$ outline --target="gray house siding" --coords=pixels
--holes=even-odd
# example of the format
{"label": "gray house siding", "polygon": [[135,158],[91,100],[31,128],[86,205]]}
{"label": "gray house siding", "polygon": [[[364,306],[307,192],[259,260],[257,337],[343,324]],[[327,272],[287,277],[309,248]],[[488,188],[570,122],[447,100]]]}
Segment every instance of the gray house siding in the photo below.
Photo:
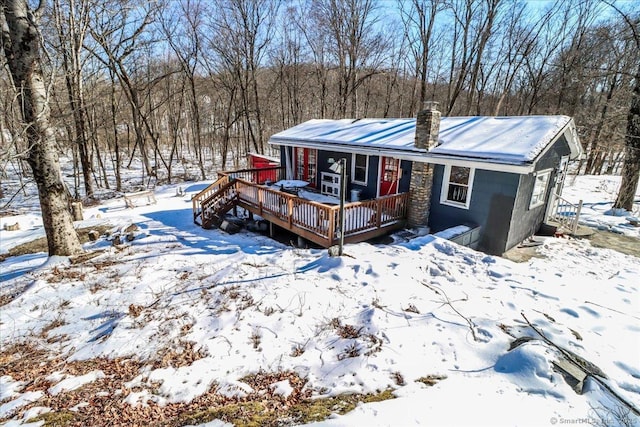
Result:
{"label": "gray house siding", "polygon": [[[480,234],[476,249],[492,254],[501,254],[536,232],[544,221],[549,198],[554,188],[560,158],[570,154],[570,148],[563,135],[535,162],[535,171],[552,170],[544,199],[545,204],[529,209],[532,194],[536,179],[534,173],[523,175],[515,173],[475,169],[469,209],[443,204],[440,201],[444,170],[444,165],[434,165],[433,189],[430,206],[429,223],[432,232],[437,232],[459,225],[480,226]],[[328,172],[331,165],[330,160],[347,159],[347,200],[352,189],[360,190],[360,200],[376,198],[379,182],[380,156],[368,156],[367,186],[351,182],[351,171],[353,154],[334,151],[318,150],[317,183],[321,181],[321,172]],[[398,189],[400,193],[409,191],[412,163],[403,159],[400,163],[401,173]],[[285,150],[291,147],[281,147],[281,163],[286,164]]]}
{"label": "gray house siding", "polygon": [[476,169],[473,184],[469,209],[465,209],[440,203],[441,190],[443,181],[444,166],[436,164],[434,172],[434,182],[429,220],[429,225],[432,232],[436,232],[459,225],[481,226],[478,248],[488,253],[499,254],[503,253],[507,242],[511,220],[514,200],[518,191],[519,175],[517,174]]}
{"label": "gray house siding", "polygon": [[291,155],[292,151],[292,148],[283,146],[281,146],[280,149],[280,164],[283,166],[287,165],[286,164],[286,155],[287,149]]}
{"label": "gray house siding", "polygon": [[440,199],[443,180],[444,166],[436,164],[434,172],[434,181],[429,222],[432,233],[459,225],[481,226],[478,250],[492,254],[501,254],[537,232],[544,220],[549,199],[555,185],[560,158],[571,153],[565,138],[561,138],[535,162],[535,172],[552,169],[543,204],[533,208],[529,208],[535,182],[535,174],[519,175],[521,174],[476,169],[473,184],[469,209],[440,204]]}
{"label": "gray house siding", "polygon": [[563,135],[541,158],[536,161],[535,172],[549,169],[553,169],[551,174],[545,195],[545,203],[539,206],[530,209],[529,207],[535,182],[535,178],[534,174],[522,175],[520,179],[520,183],[517,196],[515,200],[513,210],[514,214],[510,223],[510,230],[509,237],[507,241],[507,249],[513,247],[538,231],[545,218],[548,202],[555,187],[558,166],[562,156],[566,156],[570,154],[570,149]]}

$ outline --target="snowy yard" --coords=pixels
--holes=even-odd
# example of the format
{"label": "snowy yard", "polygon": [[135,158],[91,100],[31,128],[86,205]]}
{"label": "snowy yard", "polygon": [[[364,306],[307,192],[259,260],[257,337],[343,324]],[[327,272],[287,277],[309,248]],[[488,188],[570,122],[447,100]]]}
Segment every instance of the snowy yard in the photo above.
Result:
{"label": "snowy yard", "polygon": [[[136,223],[133,241],[114,247],[106,236],[84,246],[87,251],[102,251],[93,258],[75,263],[63,258],[47,259],[44,253],[13,256],[0,263],[0,421],[8,425],[42,425],[56,413],[68,423],[91,425],[178,425],[196,422],[209,426],[224,425],[222,412],[203,413],[204,409],[238,404],[245,409],[226,421],[246,422],[252,411],[281,414],[280,425],[300,424],[291,409],[301,402],[350,394],[380,394],[388,389],[393,399],[360,404],[342,416],[337,405],[330,417],[313,425],[339,426],[472,425],[503,426],[549,426],[557,424],[640,425],[640,341],[640,259],[608,249],[595,248],[586,240],[548,238],[537,248],[539,256],[521,264],[480,253],[430,235],[388,245],[346,245],[344,258],[330,258],[324,250],[290,248],[263,236],[244,232],[231,236],[217,230],[203,230],[192,223],[190,196],[203,186],[194,184],[178,197],[174,186],[156,190],[157,204],[127,210],[120,198],[85,210],[83,229],[106,224],[115,232]],[[579,177],[567,183],[565,198],[585,200],[584,223],[640,238],[640,229],[627,225],[624,217],[604,217],[617,189],[618,177]],[[595,365],[607,376],[586,377],[583,394],[577,394],[554,366],[562,352],[549,341]],[[1,231],[0,254],[44,234],[37,213],[0,218],[0,225],[20,223],[19,231]],[[527,320],[549,340],[543,339]]]}

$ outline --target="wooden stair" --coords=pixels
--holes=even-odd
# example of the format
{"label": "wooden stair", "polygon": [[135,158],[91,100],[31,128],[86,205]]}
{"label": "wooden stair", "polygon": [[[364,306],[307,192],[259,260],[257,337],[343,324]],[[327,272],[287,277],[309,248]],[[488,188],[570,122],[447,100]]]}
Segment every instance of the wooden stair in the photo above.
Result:
{"label": "wooden stair", "polygon": [[206,229],[210,229],[214,226],[220,226],[225,214],[238,204],[238,195],[236,189],[236,181],[230,180],[228,176],[223,176],[195,196],[192,201],[193,205],[193,217],[194,223],[201,226]]}
{"label": "wooden stair", "polygon": [[[558,221],[551,219],[547,219],[544,223],[544,225],[548,231],[552,231],[556,236],[561,235],[566,235],[574,237],[581,238],[588,237],[595,234],[595,229],[585,226],[579,224],[574,227],[570,227]],[[545,233],[542,234],[546,235]]]}

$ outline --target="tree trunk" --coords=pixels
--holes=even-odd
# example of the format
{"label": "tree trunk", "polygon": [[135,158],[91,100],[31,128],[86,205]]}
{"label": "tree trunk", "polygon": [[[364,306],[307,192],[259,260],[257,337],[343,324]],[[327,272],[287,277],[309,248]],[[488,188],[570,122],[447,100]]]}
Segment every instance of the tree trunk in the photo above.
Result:
{"label": "tree trunk", "polygon": [[640,177],[640,65],[635,76],[635,85],[632,94],[631,104],[627,116],[627,127],[625,139],[625,157],[622,170],[622,181],[614,207],[632,211],[634,199],[638,186],[638,181]]}
{"label": "tree trunk", "polygon": [[114,141],[114,151],[115,161],[114,170],[116,182],[116,192],[122,192],[122,182],[121,171],[122,161],[120,153],[117,118],[117,106],[115,94],[115,87],[116,79],[115,72],[111,69],[109,70],[110,80],[110,96],[111,118],[111,122]]}
{"label": "tree trunk", "polygon": [[[18,99],[24,121],[27,126],[27,138],[29,143],[28,158],[38,189],[44,227],[47,238],[49,255],[69,256],[83,251],[73,223],[69,208],[68,192],[62,179],[54,132],[49,123],[49,109],[47,92],[40,68],[40,36],[37,26],[37,11],[33,12],[29,9],[25,0],[8,1],[1,0],[2,12],[2,42],[5,54],[15,86],[18,90]],[[40,8],[45,4],[41,1]]]}
{"label": "tree trunk", "polygon": [[81,4],[80,11],[76,9],[75,3],[71,0],[66,11],[67,15],[62,11],[60,3],[54,1],[53,5],[56,28],[60,44],[60,49],[62,56],[62,64],[64,72],[69,105],[72,111],[75,128],[75,141],[79,150],[79,159],[81,164],[86,197],[90,199],[94,197],[93,175],[93,167],[90,154],[85,121],[86,115],[86,109],[83,92],[83,75],[81,51],[85,34],[84,25],[87,16],[84,10],[87,6]]}

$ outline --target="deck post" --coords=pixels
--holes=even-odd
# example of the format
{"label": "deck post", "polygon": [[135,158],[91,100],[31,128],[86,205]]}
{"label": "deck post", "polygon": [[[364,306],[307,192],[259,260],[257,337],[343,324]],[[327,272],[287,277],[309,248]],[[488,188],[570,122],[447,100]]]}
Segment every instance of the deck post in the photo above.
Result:
{"label": "deck post", "polygon": [[345,206],[346,188],[346,158],[341,158],[339,162],[339,166],[341,179],[339,214],[340,218],[339,229],[339,244],[338,255],[341,256],[343,255],[344,240],[345,230],[345,211],[344,204]]}
{"label": "deck post", "polygon": [[332,245],[334,240],[335,226],[335,217],[336,217],[334,209],[330,208],[328,212],[329,212],[328,219],[327,217],[328,223],[328,246]]}
{"label": "deck post", "polygon": [[287,202],[288,210],[288,219],[289,227],[291,228],[293,220],[293,198],[288,198],[288,204]]}
{"label": "deck post", "polygon": [[573,227],[571,228],[573,228],[572,232],[575,234],[577,230],[578,226],[579,218],[580,216],[583,203],[583,200],[580,200],[577,207],[574,220]]}

